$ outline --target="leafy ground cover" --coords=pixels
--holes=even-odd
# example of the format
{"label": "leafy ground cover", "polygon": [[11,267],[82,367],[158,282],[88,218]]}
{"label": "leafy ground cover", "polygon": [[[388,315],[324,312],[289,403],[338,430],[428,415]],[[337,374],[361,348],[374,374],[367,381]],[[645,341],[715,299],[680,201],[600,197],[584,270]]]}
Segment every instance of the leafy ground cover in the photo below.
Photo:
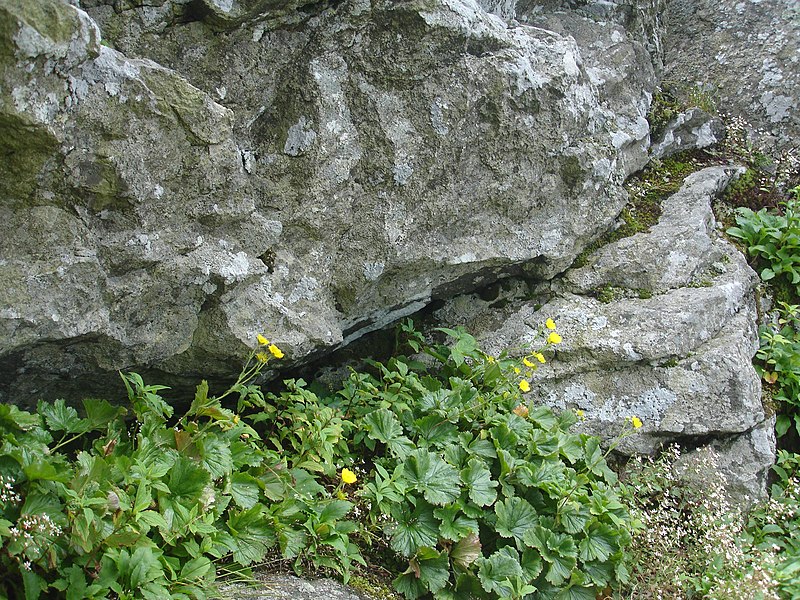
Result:
{"label": "leafy ground cover", "polygon": [[[252,381],[281,351],[262,337],[233,387],[216,397],[202,381],[185,415],[176,416],[162,386],[147,384],[135,373],[123,374],[129,402],[123,408],[102,400],[86,399],[80,412],[63,401],[40,402],[35,415],[10,406],[0,406],[0,488],[0,595],[10,598],[205,598],[212,594],[218,576],[240,573],[269,560],[280,560],[299,571],[309,567],[338,573],[347,581],[353,571],[378,555],[395,573],[393,586],[408,599],[431,595],[437,598],[595,598],[599,591],[619,588],[628,578],[625,549],[630,543],[630,519],[598,439],[571,431],[579,416],[525,404],[529,376],[561,339],[550,320],[542,330],[543,347],[518,358],[488,356],[464,331],[442,330],[451,343],[429,344],[406,323],[406,343],[416,357],[399,355],[364,372],[353,372],[336,394],[320,398],[301,380],[288,380],[282,393],[265,395]],[[635,418],[624,425],[620,436],[629,435],[642,423]]]}

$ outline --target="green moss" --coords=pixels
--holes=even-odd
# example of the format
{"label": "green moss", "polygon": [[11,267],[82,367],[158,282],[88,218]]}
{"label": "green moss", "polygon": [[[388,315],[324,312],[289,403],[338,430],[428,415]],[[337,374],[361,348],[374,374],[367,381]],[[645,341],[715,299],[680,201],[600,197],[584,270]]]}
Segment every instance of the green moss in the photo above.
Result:
{"label": "green moss", "polygon": [[353,575],[349,582],[350,587],[365,594],[374,600],[400,600],[401,596],[394,592],[388,584],[357,575]]}
{"label": "green moss", "polygon": [[562,156],[560,160],[560,168],[559,170],[561,178],[569,189],[571,191],[580,186],[585,179],[585,173],[581,166],[578,158],[574,156]]}

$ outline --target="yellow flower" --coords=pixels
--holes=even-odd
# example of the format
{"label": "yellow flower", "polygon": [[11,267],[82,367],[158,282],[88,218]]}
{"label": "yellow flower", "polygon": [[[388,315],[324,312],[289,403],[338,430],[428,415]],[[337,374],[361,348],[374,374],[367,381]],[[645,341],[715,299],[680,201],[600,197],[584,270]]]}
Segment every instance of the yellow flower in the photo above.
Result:
{"label": "yellow flower", "polygon": [[265,364],[270,360],[270,356],[264,352],[260,352],[256,354],[256,359],[260,362]]}
{"label": "yellow flower", "polygon": [[580,418],[583,418],[585,414],[583,410],[581,409],[576,409],[575,412],[576,416]]}
{"label": "yellow flower", "polygon": [[543,354],[538,352],[533,355],[539,362],[543,364],[546,362],[545,358]]}
{"label": "yellow flower", "polygon": [[556,325],[552,318],[548,318],[545,323],[546,328],[550,330],[554,330],[556,329]]}
{"label": "yellow flower", "polygon": [[519,374],[521,373],[521,369],[517,367],[514,367],[514,370],[515,374]]}
{"label": "yellow flower", "polygon": [[631,423],[635,430],[636,429],[641,428],[643,424],[641,420],[636,416],[634,416],[629,419]]}
{"label": "yellow flower", "polygon": [[257,341],[260,345],[265,346],[269,345],[269,340],[262,335],[263,334],[259,334],[255,337],[257,337]]}
{"label": "yellow flower", "polygon": [[562,341],[562,337],[558,334],[554,332],[551,332],[547,338],[547,342],[551,344],[558,344]]}
{"label": "yellow flower", "polygon": [[284,353],[276,346],[274,344],[270,344],[268,348],[269,351],[275,358],[280,359],[284,357]]}
{"label": "yellow flower", "polygon": [[525,357],[523,360],[524,367],[525,366],[529,368],[534,368],[535,366],[536,365],[527,358],[529,357]]}
{"label": "yellow flower", "polygon": [[493,363],[495,362],[495,358],[493,356],[489,355],[487,355],[486,358],[488,363]]}
{"label": "yellow flower", "polygon": [[530,386],[528,381],[526,380],[521,380],[519,383],[519,387],[522,392],[529,392],[530,390]]}
{"label": "yellow flower", "polygon": [[346,484],[352,484],[356,482],[357,478],[356,474],[352,471],[344,467],[341,472],[341,477],[342,481]]}

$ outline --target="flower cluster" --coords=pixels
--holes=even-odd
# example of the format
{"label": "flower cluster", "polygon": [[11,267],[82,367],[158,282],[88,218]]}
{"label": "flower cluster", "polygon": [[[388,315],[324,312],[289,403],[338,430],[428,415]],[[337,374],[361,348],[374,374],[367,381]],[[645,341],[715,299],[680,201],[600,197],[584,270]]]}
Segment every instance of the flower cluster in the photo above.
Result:
{"label": "flower cluster", "polygon": [[14,503],[22,501],[20,495],[14,491],[13,480],[12,478],[0,475],[0,504]]}
{"label": "flower cluster", "polygon": [[269,341],[266,337],[259,333],[256,337],[259,345],[266,348],[266,351],[261,351],[256,354],[256,359],[260,362],[265,364],[273,357],[277,359],[282,359],[285,355],[279,347]]}
{"label": "flower cluster", "polygon": [[[537,363],[542,364],[546,363],[546,358],[542,352],[537,351],[524,356],[522,360],[523,365],[528,369],[527,375],[527,379],[523,379],[519,381],[519,388],[523,393],[527,393],[532,389],[528,380],[533,375],[533,371],[538,367]],[[547,346],[556,345],[562,342],[563,337],[555,331],[556,327],[555,321],[551,318],[547,318],[545,322],[545,327],[549,332],[546,339]],[[521,371],[518,367],[514,369],[516,374],[520,375]]]}

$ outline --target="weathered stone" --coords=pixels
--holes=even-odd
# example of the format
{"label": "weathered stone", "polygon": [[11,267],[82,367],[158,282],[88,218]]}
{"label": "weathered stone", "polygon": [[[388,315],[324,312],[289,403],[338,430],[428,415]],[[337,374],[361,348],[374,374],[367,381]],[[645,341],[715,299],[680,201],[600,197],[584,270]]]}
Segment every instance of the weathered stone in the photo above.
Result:
{"label": "weathered stone", "polygon": [[772,138],[779,148],[788,149],[796,146],[800,135],[800,19],[796,0],[777,0],[768,2],[735,0],[668,0],[667,19],[667,34],[665,40],[665,80],[707,92],[713,98],[720,109],[743,118]]}
{"label": "weathered stone", "polygon": [[[565,269],[585,246],[610,227],[626,200],[621,180],[646,159],[647,128],[642,118],[654,79],[647,55],[620,27],[564,17],[553,22],[558,32],[501,20],[469,1],[343,3],[300,14],[287,3],[204,2],[222,12],[242,10],[229,30],[212,32],[204,19],[176,25],[174,20],[198,3],[158,2],[111,11],[107,2],[84,2],[118,51],[99,44],[98,30],[87,14],[60,0],[36,0],[49,20],[2,0],[4,15],[0,123],[10,123],[13,136],[4,142],[26,173],[2,198],[7,212],[0,234],[13,243],[2,256],[4,274],[0,400],[34,401],[38,395],[69,394],[69,379],[81,380],[75,393],[100,393],[84,385],[87,374],[134,368],[191,376],[231,376],[260,331],[283,347],[290,362],[339,346],[421,308],[432,300],[466,292],[516,273],[548,278]],[[69,224],[70,237],[47,229],[5,229],[25,220],[41,221],[47,209]],[[612,48],[619,58],[598,76],[600,55]],[[283,29],[272,17],[292,13],[296,23]],[[607,36],[597,48],[589,42]]]}
{"label": "weathered stone", "polygon": [[[756,439],[743,437],[768,426],[760,395],[760,382],[751,362],[758,344],[753,291],[757,278],[738,251],[717,233],[710,202],[737,171],[732,168],[712,167],[689,176],[680,191],[662,202],[662,218],[649,230],[607,245],[592,253],[586,266],[570,270],[552,282],[549,290],[538,290],[546,299],[510,304],[498,309],[475,297],[450,302],[436,314],[440,322],[465,324],[491,352],[542,344],[541,327],[546,318],[554,318],[565,341],[556,347],[554,359],[533,374],[531,398],[562,410],[582,410],[585,416],[581,429],[601,436],[609,444],[627,429],[627,417],[638,416],[645,425],[633,435],[625,436],[616,448],[622,453],[651,453],[664,444],[675,441],[695,446],[716,438],[729,463],[734,460],[736,440]],[[758,442],[748,454],[748,466],[730,482],[732,492],[764,495],[765,474],[774,459],[774,447],[759,434]],[[590,296],[608,285],[621,292],[607,304]]]}
{"label": "weathered stone", "polygon": [[684,113],[680,113],[666,125],[662,134],[656,139],[652,141],[651,158],[662,159],[687,150],[707,148],[721,142],[725,135],[725,127],[721,120],[708,114],[700,108],[691,108]]}
{"label": "weathered stone", "polygon": [[220,589],[221,597],[230,600],[318,600],[322,599],[339,600],[370,600],[369,596],[355,590],[331,579],[317,579],[311,580],[285,574],[275,574],[255,573],[255,580],[251,585],[241,584],[224,585]]}

